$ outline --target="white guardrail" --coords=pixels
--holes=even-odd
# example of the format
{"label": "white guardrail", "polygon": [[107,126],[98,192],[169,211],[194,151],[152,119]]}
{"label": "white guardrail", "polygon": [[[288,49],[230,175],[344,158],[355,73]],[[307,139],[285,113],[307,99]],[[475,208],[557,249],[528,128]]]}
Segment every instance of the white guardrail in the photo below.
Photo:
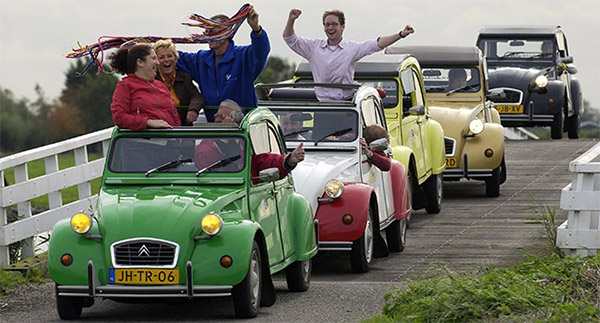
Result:
{"label": "white guardrail", "polygon": [[591,149],[570,163],[569,169],[573,174],[572,183],[562,189],[560,204],[561,209],[568,211],[568,219],[558,227],[557,234],[556,245],[567,255],[594,256],[600,249],[600,229],[599,225],[600,211],[600,142]]}
{"label": "white guardrail", "polygon": [[[97,197],[91,195],[90,181],[102,176],[109,140],[114,128],[109,128],[75,138],[11,155],[0,159],[0,267],[10,266],[9,245],[21,241],[25,241],[21,247],[21,258],[25,259],[35,255],[33,241],[35,236],[51,230],[55,223],[64,218],[68,218],[78,211],[87,210],[94,205]],[[45,175],[29,179],[27,163],[39,159],[44,159],[45,169]],[[36,214],[32,214],[31,200],[48,194],[49,210]],[[78,200],[65,205],[62,201],[61,190],[76,185],[78,189]],[[76,166],[59,170],[58,155],[66,152],[73,152]],[[88,157],[87,146],[101,142],[103,157],[89,162]],[[19,220],[8,224],[8,208],[16,206]],[[5,171],[10,168],[14,169],[15,182],[5,186]]]}

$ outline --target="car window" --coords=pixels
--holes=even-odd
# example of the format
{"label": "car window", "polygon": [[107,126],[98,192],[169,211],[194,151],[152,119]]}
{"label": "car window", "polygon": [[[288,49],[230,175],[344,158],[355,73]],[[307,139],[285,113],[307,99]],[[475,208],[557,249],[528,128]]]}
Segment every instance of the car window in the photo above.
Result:
{"label": "car window", "polygon": [[512,60],[524,59],[537,60],[549,60],[553,59],[553,54],[556,50],[553,39],[546,38],[528,39],[517,38],[513,39],[489,39],[479,43],[485,56],[489,59]]}
{"label": "car window", "polygon": [[423,97],[423,93],[417,72],[416,71],[411,69],[412,73],[413,82],[415,90],[411,95],[412,103],[413,101],[413,106],[420,105],[424,105],[425,103],[425,98]]}
{"label": "car window", "polygon": [[481,89],[479,73],[478,69],[473,67],[427,67],[422,69],[423,79],[426,91],[429,93],[436,93],[452,91],[461,92],[477,92]]}
{"label": "car window", "polygon": [[[299,109],[271,108],[272,112],[277,116],[280,121],[284,135],[286,141],[327,142],[340,141],[347,142],[356,140],[358,125],[358,115],[355,110],[345,109],[337,109],[313,108],[307,107]],[[288,118],[293,122],[287,122]]]}
{"label": "car window", "polygon": [[192,136],[120,136],[113,141],[110,155],[107,164],[110,171],[117,173],[144,173],[155,168],[162,166],[161,173],[194,173],[217,162],[228,159],[234,159],[234,162],[207,170],[206,173],[238,172],[244,168],[246,143],[244,138],[239,136],[219,136],[196,135]]}
{"label": "car window", "polygon": [[281,154],[281,150],[277,141],[277,137],[275,133],[273,128],[269,126],[267,122],[259,122],[261,123],[251,124],[249,128],[249,133],[252,145],[253,150],[253,154],[274,153]]}
{"label": "car window", "polygon": [[382,100],[384,108],[395,108],[398,104],[398,98],[399,86],[398,82],[394,79],[387,79],[365,78],[358,78],[354,80],[363,85],[367,85],[377,89],[380,89],[384,91],[386,95]]}

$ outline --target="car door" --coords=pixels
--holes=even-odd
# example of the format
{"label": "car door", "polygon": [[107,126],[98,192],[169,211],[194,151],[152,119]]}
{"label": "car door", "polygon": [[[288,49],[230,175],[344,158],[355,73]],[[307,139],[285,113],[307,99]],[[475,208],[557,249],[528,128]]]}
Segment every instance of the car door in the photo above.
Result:
{"label": "car door", "polygon": [[[294,191],[290,176],[287,176],[282,179],[273,182],[263,183],[255,183],[251,184],[251,208],[259,215],[256,220],[260,223],[264,231],[271,265],[278,263],[290,256],[294,249],[291,241],[292,233],[290,232],[289,223],[286,214],[288,202]],[[249,130],[250,138],[252,146],[252,154],[260,154],[265,153],[282,154],[282,142],[279,142],[275,127],[270,123],[265,121],[257,124],[250,125]],[[257,194],[259,197],[252,196]]]}
{"label": "car door", "polygon": [[409,114],[409,108],[420,105],[425,108],[425,97],[421,83],[417,73],[412,67],[408,67],[400,72],[400,77],[402,85],[402,106],[403,110],[402,131],[403,144],[411,149],[415,155],[416,169],[417,175],[420,181],[426,176],[429,169],[431,168],[425,144],[424,135],[424,127],[427,116],[426,115],[426,109],[419,113],[415,113]]}
{"label": "car door", "polygon": [[[389,195],[392,191],[391,181],[389,172],[382,172],[380,169],[368,162],[368,161],[361,149],[361,173],[363,181],[368,183],[373,186],[377,196],[378,207],[379,211],[379,222],[384,223],[387,218],[394,212],[393,203],[393,198]],[[376,124],[386,128],[385,121],[381,109],[380,102],[373,97],[368,97],[361,102],[361,118],[364,127]]]}

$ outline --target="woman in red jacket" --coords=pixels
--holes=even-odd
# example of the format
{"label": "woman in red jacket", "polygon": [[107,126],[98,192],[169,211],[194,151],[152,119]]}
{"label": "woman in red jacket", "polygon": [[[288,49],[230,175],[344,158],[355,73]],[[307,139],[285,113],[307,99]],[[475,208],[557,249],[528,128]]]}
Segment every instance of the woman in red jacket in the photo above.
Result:
{"label": "woman in red jacket", "polygon": [[139,130],[149,128],[170,128],[174,126],[180,126],[180,121],[167,87],[161,82],[155,79],[159,63],[156,54],[149,44],[138,44],[133,46],[121,48],[110,56],[112,69],[121,74],[126,75],[117,85],[113,97],[111,108],[114,122],[118,127]]}

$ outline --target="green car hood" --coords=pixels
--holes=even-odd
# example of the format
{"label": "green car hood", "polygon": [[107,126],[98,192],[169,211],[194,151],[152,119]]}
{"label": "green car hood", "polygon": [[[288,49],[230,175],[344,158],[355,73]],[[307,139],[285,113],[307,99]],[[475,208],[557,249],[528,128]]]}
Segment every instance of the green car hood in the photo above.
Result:
{"label": "green car hood", "polygon": [[[106,243],[110,243],[128,238],[149,237],[175,241],[189,241],[193,236],[201,233],[201,219],[206,213],[213,211],[221,215],[225,222],[241,220],[242,199],[245,195],[245,191],[239,187],[181,186],[161,185],[159,186],[127,186],[103,187],[100,192],[97,207],[100,229]],[[220,212],[225,208],[226,212]]]}

